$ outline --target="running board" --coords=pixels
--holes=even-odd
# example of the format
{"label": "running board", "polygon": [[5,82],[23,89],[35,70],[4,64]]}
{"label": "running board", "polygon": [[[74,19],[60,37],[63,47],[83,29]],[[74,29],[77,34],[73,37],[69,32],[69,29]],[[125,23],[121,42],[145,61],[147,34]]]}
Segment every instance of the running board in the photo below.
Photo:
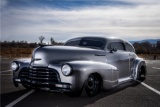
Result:
{"label": "running board", "polygon": [[123,78],[118,80],[118,84],[119,84],[129,81],[133,81],[133,78],[131,77],[125,77],[127,78]]}

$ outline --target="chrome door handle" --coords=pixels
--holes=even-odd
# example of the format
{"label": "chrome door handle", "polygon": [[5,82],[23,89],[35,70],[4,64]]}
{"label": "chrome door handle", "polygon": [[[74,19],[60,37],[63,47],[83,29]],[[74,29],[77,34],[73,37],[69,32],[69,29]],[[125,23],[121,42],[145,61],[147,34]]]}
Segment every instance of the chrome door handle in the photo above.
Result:
{"label": "chrome door handle", "polygon": [[95,56],[105,56],[105,54],[95,54]]}

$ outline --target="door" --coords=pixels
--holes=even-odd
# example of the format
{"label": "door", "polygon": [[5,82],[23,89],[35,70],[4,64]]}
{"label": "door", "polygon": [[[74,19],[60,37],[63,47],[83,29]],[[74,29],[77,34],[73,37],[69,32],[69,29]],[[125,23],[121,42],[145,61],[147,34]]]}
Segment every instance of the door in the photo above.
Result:
{"label": "door", "polygon": [[130,76],[131,75],[133,74],[133,70],[134,68],[133,67],[135,58],[136,58],[135,50],[134,49],[130,44],[126,43],[125,42],[126,51],[130,52],[129,53],[130,64],[129,62],[130,70],[129,68],[130,72]]}
{"label": "door", "polygon": [[[113,41],[115,42],[110,42],[107,47],[108,48],[108,52],[106,53],[107,63],[114,65],[119,71],[119,76],[120,80],[122,78],[128,77],[130,76],[129,59],[129,51],[128,53],[125,49],[125,44],[124,46],[123,42],[117,41]],[[109,51],[112,50],[114,51]]]}

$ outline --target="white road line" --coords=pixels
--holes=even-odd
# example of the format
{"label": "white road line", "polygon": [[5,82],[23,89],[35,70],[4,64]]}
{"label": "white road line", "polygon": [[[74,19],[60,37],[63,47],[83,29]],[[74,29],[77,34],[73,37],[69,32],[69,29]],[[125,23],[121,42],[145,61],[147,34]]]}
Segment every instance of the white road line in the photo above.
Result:
{"label": "white road line", "polygon": [[13,106],[28,96],[34,92],[36,90],[32,90],[28,92],[17,99],[12,102],[6,106],[4,107],[12,107]]}
{"label": "white road line", "polygon": [[160,71],[160,68],[154,67],[151,68],[155,69],[159,69]]}
{"label": "white road line", "polygon": [[140,83],[144,86],[156,93],[160,95],[160,91],[157,90],[146,84],[145,83],[138,80],[135,80]]}
{"label": "white road line", "polygon": [[9,72],[13,70],[7,70],[5,71],[0,71],[0,73]]}

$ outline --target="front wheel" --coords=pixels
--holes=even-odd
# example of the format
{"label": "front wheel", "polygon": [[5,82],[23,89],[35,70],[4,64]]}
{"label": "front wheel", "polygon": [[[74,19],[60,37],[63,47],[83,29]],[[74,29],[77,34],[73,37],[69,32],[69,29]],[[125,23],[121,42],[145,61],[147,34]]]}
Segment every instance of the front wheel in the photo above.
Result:
{"label": "front wheel", "polygon": [[85,87],[84,87],[87,94],[87,95],[91,97],[96,95],[99,91],[101,87],[101,83],[99,82],[101,82],[99,77],[95,74],[90,74],[87,79],[85,83]]}

